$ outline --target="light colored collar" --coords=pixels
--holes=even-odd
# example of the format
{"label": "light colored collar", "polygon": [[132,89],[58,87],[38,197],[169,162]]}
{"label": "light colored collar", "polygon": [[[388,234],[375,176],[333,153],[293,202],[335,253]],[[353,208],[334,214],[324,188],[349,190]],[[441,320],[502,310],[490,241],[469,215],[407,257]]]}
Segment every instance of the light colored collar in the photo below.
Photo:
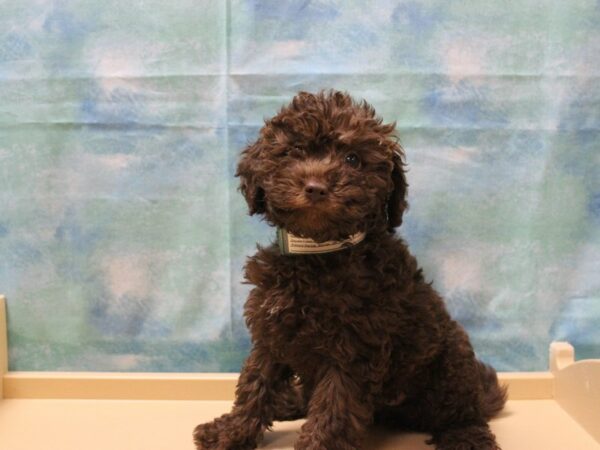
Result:
{"label": "light colored collar", "polygon": [[293,234],[282,228],[277,229],[278,242],[281,254],[314,254],[335,252],[355,245],[363,241],[366,235],[365,231],[356,233],[343,240],[333,240],[322,242],[317,242],[309,238],[300,237]]}

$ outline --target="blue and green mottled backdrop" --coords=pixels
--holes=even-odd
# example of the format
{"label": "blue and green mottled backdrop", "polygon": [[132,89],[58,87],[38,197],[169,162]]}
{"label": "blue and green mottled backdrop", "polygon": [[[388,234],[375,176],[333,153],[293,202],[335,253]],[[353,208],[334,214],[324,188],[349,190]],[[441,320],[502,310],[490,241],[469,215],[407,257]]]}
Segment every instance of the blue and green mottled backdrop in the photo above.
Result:
{"label": "blue and green mottled backdrop", "polygon": [[233,175],[237,152],[256,135],[263,117],[271,115],[297,91],[336,87],[371,102],[387,121],[397,121],[409,163],[411,209],[401,230],[437,288],[446,296],[451,312],[469,329],[479,355],[502,370],[545,369],[549,341],[562,338],[576,345],[579,356],[600,356],[600,2],[593,0],[450,1],[299,1],[2,0],[0,12],[0,291],[8,295],[11,370],[236,371],[249,347],[241,310],[248,287],[240,284],[244,256],[272,238],[272,230],[247,215]]}

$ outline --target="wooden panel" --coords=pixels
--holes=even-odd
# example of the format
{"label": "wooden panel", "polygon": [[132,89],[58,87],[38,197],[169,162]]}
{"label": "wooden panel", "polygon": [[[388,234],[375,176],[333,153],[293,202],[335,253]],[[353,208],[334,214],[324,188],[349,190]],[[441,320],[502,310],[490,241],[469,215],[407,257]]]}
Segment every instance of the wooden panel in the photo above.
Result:
{"label": "wooden panel", "polygon": [[[136,399],[159,400],[233,400],[238,373],[215,373],[193,374],[170,373],[79,373],[39,372],[9,372],[4,377],[4,394],[6,398],[71,399]],[[552,399],[554,375],[547,372],[523,373],[500,373],[500,382],[509,386],[509,395],[512,400],[533,399]]]}
{"label": "wooden panel", "polygon": [[512,400],[530,400],[553,399],[553,393],[554,376],[548,372],[505,372],[499,374],[500,383],[509,386],[509,398]]}
{"label": "wooden panel", "polygon": [[41,372],[10,372],[4,376],[5,398],[54,399],[91,399],[168,400],[232,400],[237,382],[238,374],[213,373],[195,374],[143,373],[75,373]]}
{"label": "wooden panel", "polygon": [[0,294],[0,401],[3,397],[3,379],[5,374],[8,370],[8,355],[7,332],[6,318],[5,297]]}
{"label": "wooden panel", "polygon": [[555,386],[555,397],[558,404],[569,414],[600,443],[600,360],[584,360],[575,362],[575,355],[573,347],[565,342],[556,342],[551,345],[551,366],[556,379]]}

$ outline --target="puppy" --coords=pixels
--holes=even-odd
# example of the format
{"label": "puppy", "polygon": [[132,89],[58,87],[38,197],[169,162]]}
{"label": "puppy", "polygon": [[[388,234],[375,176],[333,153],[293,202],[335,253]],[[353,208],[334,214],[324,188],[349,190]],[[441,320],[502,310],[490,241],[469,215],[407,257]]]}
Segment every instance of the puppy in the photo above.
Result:
{"label": "puppy", "polygon": [[245,279],[254,286],[245,305],[245,318],[254,345],[241,371],[232,412],[194,429],[194,440],[198,449],[254,449],[273,421],[306,418],[294,448],[300,450],[360,450],[369,424],[378,423],[432,434],[430,442],[439,450],[499,450],[487,421],[503,408],[507,391],[499,386],[494,369],[477,360],[465,330],[450,317],[440,296],[426,280],[404,241],[394,233],[407,207],[403,152],[394,134],[395,124],[384,124],[369,104],[355,101],[345,93],[330,91],[314,94],[301,92],[260,130],[259,138],[242,152],[237,172],[251,214],[260,214],[270,224],[278,228],[279,242],[260,250],[247,261]]}

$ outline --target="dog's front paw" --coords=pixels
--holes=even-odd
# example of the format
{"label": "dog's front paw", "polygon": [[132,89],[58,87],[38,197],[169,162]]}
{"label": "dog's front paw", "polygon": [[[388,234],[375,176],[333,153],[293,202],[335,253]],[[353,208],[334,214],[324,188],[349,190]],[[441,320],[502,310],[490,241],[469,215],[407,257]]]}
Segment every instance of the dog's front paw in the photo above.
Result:
{"label": "dog's front paw", "polygon": [[195,429],[193,434],[195,446],[199,450],[251,450],[256,448],[256,441],[252,436],[242,435],[242,428],[233,421],[229,415],[225,415],[211,422],[198,425]]}
{"label": "dog's front paw", "polygon": [[318,443],[313,440],[309,435],[305,434],[301,434],[294,444],[294,450],[314,450],[326,448],[322,446]]}
{"label": "dog's front paw", "polygon": [[193,434],[196,447],[199,450],[215,450],[228,448],[226,444],[221,437],[222,431],[214,420],[213,422],[198,425],[195,429]]}
{"label": "dog's front paw", "polygon": [[308,433],[302,433],[295,443],[294,448],[296,450],[325,450],[323,449],[332,450],[359,450],[360,447],[349,442],[342,436],[338,439],[333,439],[333,438],[322,441],[315,436]]}
{"label": "dog's front paw", "polygon": [[501,450],[496,441],[495,437],[488,426],[470,426],[470,427],[448,430],[442,433],[439,433],[426,443],[435,445],[436,450]]}
{"label": "dog's front paw", "polygon": [[462,442],[457,442],[449,444],[436,444],[435,447],[436,450],[502,450],[497,444],[493,443],[484,443]]}

